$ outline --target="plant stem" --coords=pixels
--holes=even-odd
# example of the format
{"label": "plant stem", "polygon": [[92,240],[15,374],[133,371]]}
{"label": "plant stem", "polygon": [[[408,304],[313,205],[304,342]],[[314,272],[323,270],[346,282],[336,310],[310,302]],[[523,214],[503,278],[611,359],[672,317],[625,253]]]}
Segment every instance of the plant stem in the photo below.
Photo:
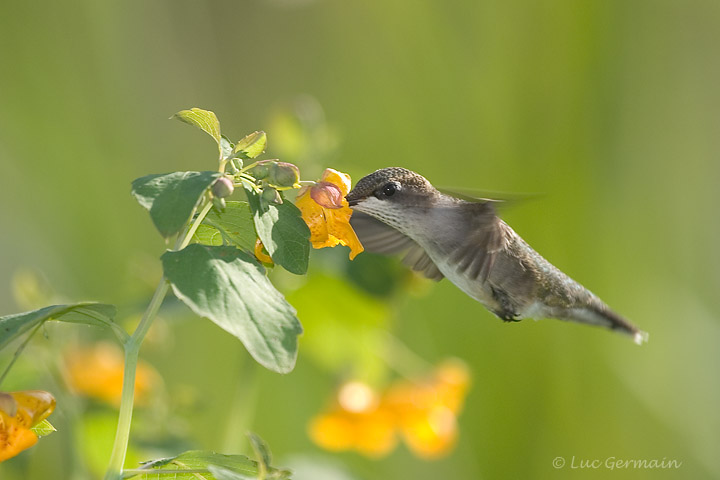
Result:
{"label": "plant stem", "polygon": [[[124,344],[125,354],[125,360],[122,392],[117,430],[109,465],[104,480],[119,480],[123,478],[122,472],[128,445],[134,402],[134,395],[135,377],[140,347],[170,287],[170,284],[163,276],[138,326],[132,335]],[[180,250],[186,247],[197,229],[202,222],[212,206],[212,202],[207,201],[190,227],[183,232],[178,238],[175,245],[175,250]]]}
{"label": "plant stem", "polygon": [[137,328],[130,339],[125,345],[125,362],[121,402],[117,429],[109,466],[105,476],[105,480],[116,480],[122,478],[121,474],[126,454],[132,418],[134,399],[135,373],[141,344],[151,325],[153,320],[169,289],[169,283],[163,278],[159,284]]}
{"label": "plant stem", "polygon": [[247,438],[237,434],[240,432],[247,431],[257,408],[257,403],[259,391],[257,368],[255,362],[245,355],[242,365],[240,373],[238,377],[243,379],[242,382],[238,382],[225,427],[225,438],[223,442],[223,450],[228,451],[240,451],[246,446]]}
{"label": "plant stem", "polygon": [[376,353],[380,358],[385,361],[388,366],[407,379],[414,381],[422,372],[426,372],[432,369],[432,365],[420,357],[402,342],[394,336],[388,332],[382,332],[378,331],[378,335],[381,336],[384,343],[383,347]]}
{"label": "plant stem", "polygon": [[212,201],[207,201],[196,218],[194,222],[190,228],[187,232],[183,240],[177,248],[177,250],[181,250],[187,246],[195,233],[197,229],[202,222],[209,211],[212,207]]}
{"label": "plant stem", "polygon": [[[178,474],[182,475],[195,474],[206,474],[210,471],[206,468],[195,468],[197,469],[183,468],[182,470],[174,469],[146,469],[127,469],[123,471],[122,478],[126,479],[138,475],[145,475],[145,478],[151,477],[149,476],[160,478],[160,475],[168,475],[168,478],[176,478]],[[200,478],[207,478],[205,477],[197,477]]]}

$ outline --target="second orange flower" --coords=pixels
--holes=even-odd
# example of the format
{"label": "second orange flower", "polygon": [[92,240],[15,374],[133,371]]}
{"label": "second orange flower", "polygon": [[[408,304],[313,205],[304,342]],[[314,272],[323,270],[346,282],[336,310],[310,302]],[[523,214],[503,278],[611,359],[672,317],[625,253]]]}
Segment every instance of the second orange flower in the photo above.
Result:
{"label": "second orange flower", "polygon": [[351,260],[364,249],[349,222],[352,212],[345,198],[351,187],[350,176],[344,173],[328,168],[323,174],[320,181],[311,186],[303,187],[299,193],[295,202],[311,232],[310,240],[314,248],[334,247],[339,244],[347,246],[351,248],[350,256]]}

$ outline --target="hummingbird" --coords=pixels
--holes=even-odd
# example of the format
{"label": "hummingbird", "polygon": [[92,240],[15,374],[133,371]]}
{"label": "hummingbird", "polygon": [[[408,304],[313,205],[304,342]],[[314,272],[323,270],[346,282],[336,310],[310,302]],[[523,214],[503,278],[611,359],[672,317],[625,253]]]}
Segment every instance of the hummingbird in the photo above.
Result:
{"label": "hummingbird", "polygon": [[494,200],[482,199],[468,200],[440,192],[423,176],[402,167],[391,167],[378,170],[360,179],[345,197],[353,211],[350,222],[366,251],[388,255],[403,254],[403,264],[437,282],[444,277],[504,321],[519,321],[524,318],[553,318],[605,327],[631,336],[637,345],[647,341],[648,335],[608,307],[602,300],[554,266],[533,249],[506,223],[498,217]]}

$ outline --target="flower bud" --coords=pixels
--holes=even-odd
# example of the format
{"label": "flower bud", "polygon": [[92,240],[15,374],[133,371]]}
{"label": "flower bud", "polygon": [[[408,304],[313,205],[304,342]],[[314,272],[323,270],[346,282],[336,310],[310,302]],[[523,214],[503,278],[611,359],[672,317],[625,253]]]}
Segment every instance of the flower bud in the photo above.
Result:
{"label": "flower bud", "polygon": [[223,211],[226,206],[225,198],[213,197],[212,200],[214,207],[218,210]]}
{"label": "flower bud", "polygon": [[297,184],[300,179],[300,174],[299,169],[296,165],[286,162],[278,162],[275,163],[268,179],[269,183],[279,187],[291,187]]}
{"label": "flower bud", "polygon": [[283,203],[282,198],[279,193],[276,189],[272,187],[267,186],[263,188],[262,194],[262,200],[269,204],[270,203],[281,204]]}
{"label": "flower bud", "polygon": [[338,186],[329,182],[322,181],[316,183],[314,186],[310,187],[310,196],[317,204],[325,208],[332,209],[338,209],[343,207],[343,197],[342,192]]}
{"label": "flower bud", "polygon": [[255,165],[248,169],[248,173],[256,179],[261,180],[265,179],[269,177],[273,169],[273,163],[278,161],[276,160],[262,160],[255,163]]}
{"label": "flower bud", "polygon": [[212,188],[212,192],[214,197],[222,199],[232,194],[234,190],[234,187],[232,181],[226,177],[220,177],[213,183]]}

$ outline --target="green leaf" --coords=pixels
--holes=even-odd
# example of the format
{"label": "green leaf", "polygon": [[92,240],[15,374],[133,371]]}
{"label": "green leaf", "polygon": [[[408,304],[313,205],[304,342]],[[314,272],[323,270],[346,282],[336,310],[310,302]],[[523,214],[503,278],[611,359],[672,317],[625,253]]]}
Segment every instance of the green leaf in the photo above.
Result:
{"label": "green leaf", "polygon": [[265,131],[257,131],[248,135],[238,142],[234,148],[234,152],[241,158],[250,159],[255,158],[264,152],[267,145],[267,137]]}
{"label": "green leaf", "polygon": [[161,257],[166,278],[170,281],[175,295],[192,309],[196,314],[209,319],[228,332],[240,339],[253,358],[268,369],[281,373],[287,373],[294,368],[297,352],[297,336],[303,332],[294,309],[269,281],[262,266],[250,255],[232,246],[211,246],[192,244],[180,251],[168,251]]}
{"label": "green leaf", "polygon": [[196,243],[214,246],[220,246],[224,244],[223,240],[223,236],[221,232],[210,225],[200,224],[197,229],[191,240],[192,243]]}
{"label": "green leaf", "polygon": [[214,209],[209,212],[203,223],[196,232],[193,238],[193,242],[211,245],[222,245],[224,236],[226,241],[234,244],[245,251],[253,252],[257,236],[254,225],[252,214],[248,203],[239,201],[227,201],[225,210],[221,212]]}
{"label": "green leaf", "polygon": [[307,273],[310,246],[310,230],[302,218],[300,210],[293,204],[287,201],[280,204],[265,204],[256,193],[246,188],[247,197],[253,214],[253,219],[258,236],[275,263],[280,265],[290,272],[300,275]]}
{"label": "green leaf", "polygon": [[[177,456],[153,461],[145,463],[139,470],[131,470],[135,477],[140,475],[139,479],[148,480],[152,479],[193,480],[203,479],[214,480],[239,479],[243,480],[257,478],[259,472],[257,463],[243,455],[228,455],[204,451],[188,451]],[[267,478],[282,480],[290,478],[288,471],[271,468],[268,472]]]}
{"label": "green leaf", "polygon": [[221,467],[213,465],[209,465],[208,468],[209,473],[211,473],[216,480],[255,480],[259,477],[253,476],[249,476],[245,474],[234,472],[228,469]]}
{"label": "green leaf", "polygon": [[222,152],[220,126],[219,122],[214,112],[197,108],[192,108],[189,110],[183,110],[176,113],[170,118],[176,118],[183,122],[197,127],[204,131],[214,138]]}
{"label": "green leaf", "polygon": [[272,464],[272,456],[269,448],[266,442],[258,435],[253,432],[248,432],[248,437],[250,441],[253,450],[259,463],[263,465],[267,468]]}
{"label": "green leaf", "polygon": [[233,149],[234,147],[231,141],[225,136],[221,134],[220,144],[219,142],[220,150],[223,159],[229,158],[233,156]]}
{"label": "green leaf", "polygon": [[204,193],[221,173],[206,171],[204,172],[176,172],[165,174],[157,174],[145,176],[132,181],[132,193],[141,205],[149,211],[154,224],[165,239],[179,232],[191,216],[194,209],[200,201]]}
{"label": "green leaf", "polygon": [[36,425],[31,428],[31,432],[32,431],[39,437],[43,437],[49,435],[54,432],[57,431],[52,424],[45,419]]}
{"label": "green leaf", "polygon": [[73,304],[48,306],[37,310],[0,317],[0,349],[4,348],[8,343],[46,321],[52,320],[92,325],[97,326],[109,327],[118,332],[119,327],[113,321],[117,308],[111,305],[91,302],[82,302]]}

